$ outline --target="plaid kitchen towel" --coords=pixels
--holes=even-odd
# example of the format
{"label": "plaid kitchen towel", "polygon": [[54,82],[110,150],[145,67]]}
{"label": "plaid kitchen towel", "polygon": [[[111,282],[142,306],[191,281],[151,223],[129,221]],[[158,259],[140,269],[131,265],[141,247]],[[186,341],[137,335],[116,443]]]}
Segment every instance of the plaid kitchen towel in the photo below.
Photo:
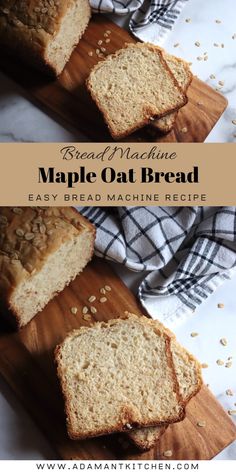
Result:
{"label": "plaid kitchen towel", "polygon": [[143,40],[147,40],[160,43],[164,38],[165,34],[170,30],[178,17],[182,8],[188,0],[107,0],[90,0],[91,6],[94,12],[103,13],[109,13],[119,15],[129,15],[129,27],[133,34]]}
{"label": "plaid kitchen towel", "polygon": [[142,303],[152,316],[157,317],[168,326],[173,326],[190,314],[224,281],[229,278],[236,271],[236,207],[111,207],[107,208],[89,207],[77,208],[97,227],[96,254],[111,261],[116,261],[132,270],[140,272],[142,279],[138,291],[138,295]]}

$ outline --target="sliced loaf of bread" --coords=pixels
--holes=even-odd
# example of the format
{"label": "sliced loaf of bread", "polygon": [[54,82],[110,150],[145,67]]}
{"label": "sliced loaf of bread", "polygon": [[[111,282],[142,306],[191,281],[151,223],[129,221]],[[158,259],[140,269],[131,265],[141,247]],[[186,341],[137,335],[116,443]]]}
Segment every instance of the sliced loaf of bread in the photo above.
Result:
{"label": "sliced loaf of bread", "polygon": [[[188,88],[191,83],[193,77],[188,63],[181,59],[169,54],[164,51],[162,51],[165,60],[168,66],[184,93],[187,93]],[[176,120],[177,115],[179,111],[175,111],[159,119],[154,120],[151,124],[151,126],[156,128],[159,131],[163,133],[167,133],[171,131]]]}
{"label": "sliced loaf of bread", "polygon": [[128,430],[135,427],[160,425],[177,421],[184,417],[184,406],[177,383],[170,346],[170,339],[168,335],[145,317],[130,316],[126,319],[117,319],[106,322],[99,322],[90,327],[83,327],[71,333],[56,350],[55,355],[57,366],[57,370],[65,400],[68,434],[73,439],[82,439],[90,437]]}
{"label": "sliced loaf of bread", "polygon": [[[187,403],[192,397],[198,393],[202,385],[201,367],[198,361],[184,348],[177,342],[173,334],[168,330],[158,321],[150,321],[153,323],[157,324],[160,330],[164,330],[171,338],[171,350],[180,393],[185,403]],[[168,426],[159,426],[153,427],[136,429],[127,433],[128,438],[141,450],[148,450],[152,448],[160,438]]]}
{"label": "sliced loaf of bread", "polygon": [[81,272],[92,257],[94,247],[95,229],[92,224],[88,221],[73,208],[65,207],[0,207],[0,315],[11,321],[19,328],[24,326],[40,311],[44,308],[46,304]]}
{"label": "sliced loaf of bread", "polygon": [[111,134],[114,139],[121,139],[138,129],[149,123],[152,118],[163,116],[178,109],[187,102],[186,94],[183,92],[174,76],[171,72],[163,58],[162,51],[156,47],[147,43],[138,43],[128,45],[114,54],[109,56],[93,68],[87,81],[87,86],[93,98],[103,115]]}

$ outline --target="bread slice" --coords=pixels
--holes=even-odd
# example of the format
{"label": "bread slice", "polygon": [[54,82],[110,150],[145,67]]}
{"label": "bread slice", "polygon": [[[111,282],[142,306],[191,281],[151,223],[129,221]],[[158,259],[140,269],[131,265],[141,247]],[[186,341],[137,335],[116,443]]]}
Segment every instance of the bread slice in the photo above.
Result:
{"label": "bread slice", "polygon": [[138,129],[149,123],[150,119],[163,116],[183,106],[187,101],[186,95],[179,86],[177,81],[171,73],[164,60],[160,49],[147,43],[139,43],[128,45],[114,54],[109,56],[93,68],[87,81],[87,87],[96,103],[103,115],[111,134],[114,139],[121,139]]}
{"label": "bread slice", "polygon": [[[171,342],[171,348],[174,366],[179,386],[179,390],[184,402],[187,403],[192,397],[198,393],[202,385],[201,367],[198,361],[185,349],[177,342],[173,334],[168,330],[165,329],[161,323],[157,322],[160,329],[162,329],[172,337]],[[155,446],[156,443],[164,433],[168,426],[161,426],[137,429],[127,433],[128,438],[141,450],[148,450]]]}
{"label": "bread slice", "polygon": [[[181,59],[169,54],[162,50],[163,56],[169,68],[173,74],[179,85],[186,95],[189,85],[190,86],[193,76],[190,69],[189,64],[185,61]],[[175,122],[177,117],[178,111],[176,111],[165,116],[152,122],[151,126],[155,128],[159,131],[163,133],[167,133],[171,131]]]}
{"label": "bread slice", "polygon": [[26,325],[37,312],[41,311],[48,302],[52,298],[76,277],[92,257],[94,244],[95,232],[93,225],[89,222],[73,208],[61,207],[0,207],[0,303],[2,308],[1,313],[12,319],[20,327]]}
{"label": "bread slice", "polygon": [[96,323],[90,327],[83,327],[71,333],[55,351],[57,370],[65,400],[68,434],[73,439],[82,439],[90,437],[128,430],[134,426],[149,426],[178,421],[184,417],[184,405],[178,389],[170,348],[170,338],[156,326],[151,324],[146,317],[130,316],[126,319],[111,320],[106,323]]}
{"label": "bread slice", "polygon": [[91,14],[91,9],[89,4],[89,0],[74,0],[56,1],[38,0],[24,1],[2,0],[0,3],[0,45],[7,47],[8,51],[16,52],[19,56],[32,65],[42,68],[51,72],[57,76],[61,73],[73,50],[79,41],[89,22]]}

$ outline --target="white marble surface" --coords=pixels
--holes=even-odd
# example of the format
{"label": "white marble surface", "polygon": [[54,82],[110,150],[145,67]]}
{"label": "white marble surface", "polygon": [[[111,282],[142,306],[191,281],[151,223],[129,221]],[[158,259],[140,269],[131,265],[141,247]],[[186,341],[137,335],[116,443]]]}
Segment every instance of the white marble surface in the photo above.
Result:
{"label": "white marble surface", "polygon": [[[218,81],[224,81],[222,91],[229,101],[229,105],[225,113],[206,140],[210,142],[236,142],[236,128],[231,121],[236,118],[236,81],[235,77],[236,57],[236,41],[231,38],[236,33],[235,14],[235,0],[190,0],[184,8],[178,21],[163,45],[170,51],[185,58],[193,63],[193,72],[213,86],[218,86]],[[25,93],[11,81],[0,73],[0,142],[55,141],[59,142],[88,140],[83,136],[73,129],[66,129],[27,100]],[[197,57],[202,56],[204,52],[208,53],[208,61],[197,61]],[[224,48],[214,47],[213,43],[224,44]],[[194,46],[196,41],[200,41],[201,47]],[[215,80],[208,79],[211,74],[216,76]],[[150,39],[151,35],[147,32],[146,39]],[[185,23],[188,18],[192,19],[190,23]],[[179,47],[172,47],[179,42]],[[215,23],[219,19],[222,23]],[[123,18],[119,23],[124,22]]]}

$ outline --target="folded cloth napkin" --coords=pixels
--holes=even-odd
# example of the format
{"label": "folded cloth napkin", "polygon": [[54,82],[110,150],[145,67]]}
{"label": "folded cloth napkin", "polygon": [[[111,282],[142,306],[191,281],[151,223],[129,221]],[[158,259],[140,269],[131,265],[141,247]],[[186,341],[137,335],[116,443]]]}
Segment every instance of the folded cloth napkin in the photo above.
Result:
{"label": "folded cloth napkin", "polygon": [[129,26],[132,33],[141,39],[146,40],[147,36],[146,35],[148,29],[148,37],[151,42],[161,42],[165,35],[172,27],[178,17],[181,10],[188,0],[107,0],[89,0],[93,11],[100,13],[110,13],[120,15],[130,15]]}
{"label": "folded cloth napkin", "polygon": [[111,207],[107,208],[87,207],[79,207],[79,211],[94,223],[97,229],[96,246],[96,254],[111,261],[119,262],[132,270],[142,272],[143,277],[138,291],[138,295],[143,305],[153,317],[160,320],[170,327],[185,319],[189,315],[224,281],[232,276],[236,270],[236,207]]}

